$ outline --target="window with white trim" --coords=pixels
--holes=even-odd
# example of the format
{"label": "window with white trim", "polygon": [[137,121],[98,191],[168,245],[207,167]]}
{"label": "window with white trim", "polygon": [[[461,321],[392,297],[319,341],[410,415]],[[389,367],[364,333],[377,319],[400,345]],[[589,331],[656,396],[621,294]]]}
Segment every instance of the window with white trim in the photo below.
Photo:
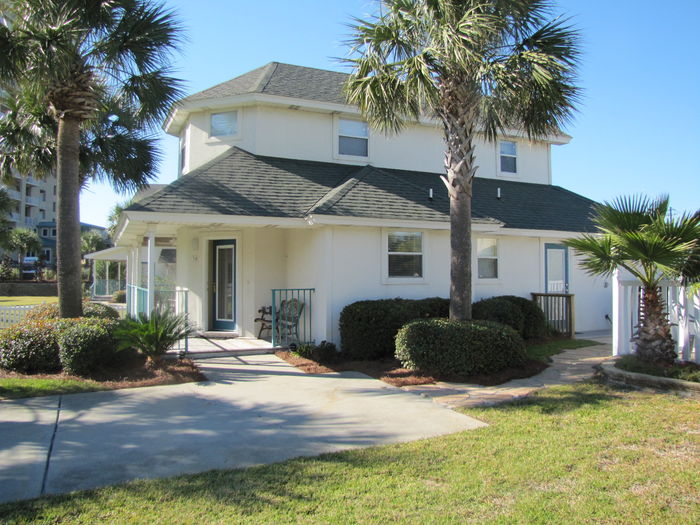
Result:
{"label": "window with white trim", "polygon": [[500,171],[503,173],[517,173],[517,144],[513,141],[499,141],[500,155]]}
{"label": "window with white trim", "polygon": [[230,112],[214,113],[210,114],[210,137],[219,137],[232,136],[238,133],[238,111],[228,111]]}
{"label": "window with white trim", "polygon": [[338,124],[338,154],[359,157],[368,157],[368,143],[369,131],[367,123],[361,121],[345,119],[339,119]]}
{"label": "window with white trim", "polygon": [[498,279],[498,241],[494,238],[477,238],[477,274],[479,279]]}
{"label": "window with white trim", "polygon": [[423,278],[423,236],[421,232],[407,232],[396,231],[388,233],[388,278]]}

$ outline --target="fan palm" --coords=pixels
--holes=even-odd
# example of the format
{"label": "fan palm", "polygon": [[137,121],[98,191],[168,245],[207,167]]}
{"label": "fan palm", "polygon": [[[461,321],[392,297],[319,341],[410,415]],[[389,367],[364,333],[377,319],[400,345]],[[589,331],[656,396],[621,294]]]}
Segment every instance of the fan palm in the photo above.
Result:
{"label": "fan palm", "polygon": [[161,359],[177,342],[190,336],[194,331],[190,325],[185,314],[177,314],[168,309],[155,308],[149,315],[142,313],[135,318],[128,318],[122,321],[115,334],[120,343],[120,349],[135,348],[145,356],[149,364],[157,364]]}
{"label": "fan palm", "polygon": [[558,132],[560,127],[571,115],[579,92],[574,84],[578,52],[576,32],[560,20],[548,21],[549,3],[545,0],[387,0],[382,3],[382,12],[370,20],[354,20],[350,63],[354,69],[346,85],[346,95],[349,102],[357,105],[369,124],[387,133],[399,132],[408,120],[434,115],[441,122],[446,143],[444,180],[450,196],[451,261],[450,318],[471,319],[471,208],[472,182],[478,168],[475,162],[475,140],[480,133],[493,142],[499,133],[521,130],[531,139]]}
{"label": "fan palm", "polygon": [[666,196],[653,200],[641,196],[617,198],[614,202],[595,206],[594,221],[599,232],[595,235],[587,234],[575,239],[570,239],[564,242],[584,258],[580,265],[589,273],[595,275],[610,275],[618,268],[623,268],[641,282],[640,319],[633,340],[636,344],[636,351],[640,358],[652,362],[671,364],[676,358],[675,345],[660,288],[661,279],[682,279],[687,283],[699,280],[697,258],[700,253],[700,213],[675,215],[670,213],[669,200]]}
{"label": "fan palm", "polygon": [[[179,81],[170,76],[168,60],[179,43],[179,27],[172,14],[161,5],[147,0],[10,0],[3,2],[0,17],[11,22],[0,26],[0,76],[4,83],[2,87],[16,89],[26,98],[39,105],[54,122],[47,135],[55,138],[55,142],[32,138],[17,143],[48,148],[44,151],[57,175],[57,251],[60,316],[73,317],[81,315],[79,195],[81,184],[88,176],[107,179],[119,188],[131,185],[134,172],[152,176],[155,160],[152,141],[138,134],[137,130],[150,129],[161,121],[169,106],[180,97]],[[18,168],[29,155],[13,156]],[[81,153],[81,143],[92,145]]]}

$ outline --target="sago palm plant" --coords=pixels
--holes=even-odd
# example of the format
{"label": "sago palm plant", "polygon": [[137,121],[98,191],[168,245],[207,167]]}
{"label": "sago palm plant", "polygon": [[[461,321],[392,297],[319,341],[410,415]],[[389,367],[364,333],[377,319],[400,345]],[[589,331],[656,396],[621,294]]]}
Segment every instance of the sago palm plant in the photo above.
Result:
{"label": "sago palm plant", "polygon": [[166,353],[179,341],[190,336],[194,332],[185,315],[175,313],[168,309],[160,309],[156,308],[148,315],[141,313],[135,318],[128,318],[122,321],[115,334],[121,349],[134,348],[147,357],[147,362],[152,365],[157,364]]}
{"label": "sago palm plant", "polygon": [[646,361],[664,364],[672,364],[677,356],[666,309],[661,292],[661,280],[666,279],[679,279],[688,285],[700,279],[699,263],[700,255],[700,213],[675,215],[670,212],[668,196],[664,196],[654,200],[641,196],[619,198],[610,203],[599,204],[595,208],[594,220],[599,234],[585,234],[580,238],[570,239],[564,242],[583,257],[581,265],[589,273],[595,275],[610,275],[618,268],[625,270],[641,282],[640,319],[633,338],[638,356]]}

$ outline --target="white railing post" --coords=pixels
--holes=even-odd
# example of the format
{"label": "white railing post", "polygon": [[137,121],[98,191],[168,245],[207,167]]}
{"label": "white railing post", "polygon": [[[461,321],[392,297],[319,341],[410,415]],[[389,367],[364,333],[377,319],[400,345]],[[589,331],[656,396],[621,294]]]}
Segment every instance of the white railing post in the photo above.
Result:
{"label": "white railing post", "polygon": [[620,280],[619,270],[614,270],[612,280],[613,284],[612,297],[612,325],[613,329],[612,346],[612,355],[622,355],[626,349],[626,339],[629,339],[628,332],[625,321],[629,318],[625,311],[628,306],[627,293]]}
{"label": "white railing post", "polygon": [[155,273],[156,257],[155,234],[151,229],[147,236],[147,244],[148,248],[147,261],[147,310],[149,317],[155,306]]}

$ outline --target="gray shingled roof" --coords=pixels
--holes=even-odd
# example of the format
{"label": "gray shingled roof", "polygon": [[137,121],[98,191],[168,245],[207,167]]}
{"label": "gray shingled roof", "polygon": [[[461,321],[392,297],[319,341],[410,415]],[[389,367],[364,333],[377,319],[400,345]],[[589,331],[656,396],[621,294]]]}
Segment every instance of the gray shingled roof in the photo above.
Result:
{"label": "gray shingled roof", "polygon": [[251,71],[233,79],[192,95],[184,99],[185,102],[219,98],[251,93],[263,93],[273,95],[313,100],[332,103],[347,104],[342,93],[342,87],[348,74],[275,62],[271,62],[266,65]]}
{"label": "gray shingled roof", "polygon": [[[153,195],[129,207],[126,211],[298,218],[311,214],[352,217],[445,222],[449,220],[449,201],[446,190],[437,173],[430,173],[260,156],[235,148],[179,179]],[[474,183],[473,214],[474,219],[501,221],[507,228],[551,230],[573,232],[595,230],[590,218],[593,201],[557,186],[477,178]],[[433,200],[429,199],[429,191],[433,188]],[[498,187],[501,191],[501,199],[497,198]]]}

